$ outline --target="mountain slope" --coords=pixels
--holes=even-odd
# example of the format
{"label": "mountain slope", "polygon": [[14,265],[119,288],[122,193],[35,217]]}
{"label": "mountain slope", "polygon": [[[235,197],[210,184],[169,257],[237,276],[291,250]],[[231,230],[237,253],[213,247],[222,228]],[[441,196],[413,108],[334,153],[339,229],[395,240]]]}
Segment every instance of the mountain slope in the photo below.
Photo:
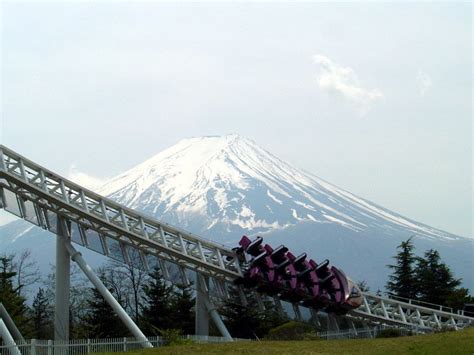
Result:
{"label": "mountain slope", "polygon": [[[385,266],[391,263],[398,244],[412,235],[419,255],[430,248],[439,250],[443,258],[452,268],[456,276],[464,278],[464,286],[474,290],[474,240],[456,236],[409,219],[352,194],[308,173],[292,167],[261,148],[251,140],[235,135],[219,137],[205,137],[185,139],[135,167],[108,181],[97,192],[129,207],[142,211],[160,220],[229,246],[235,246],[242,235],[263,235],[270,244],[285,244],[296,253],[305,251],[317,260],[328,258],[335,264],[340,266],[356,280],[365,280],[374,288],[383,288],[387,279],[388,270]],[[25,231],[26,227],[9,228],[8,238],[2,237],[6,227],[0,227],[0,246],[28,245],[38,232],[35,228]],[[11,233],[13,229],[19,229],[18,233]]]}
{"label": "mountain slope", "polygon": [[253,233],[268,233],[306,222],[322,224],[337,224],[345,229],[360,232],[372,229],[383,229],[385,234],[398,234],[402,232],[420,235],[427,238],[438,238],[457,239],[454,235],[417,223],[356,196],[312,175],[292,167],[261,148],[252,141],[235,135],[220,137],[205,137],[186,139],[137,166],[111,180],[98,192],[130,207],[139,209],[157,217],[177,221],[185,227],[197,227],[199,232],[210,231],[229,232],[240,229]]}

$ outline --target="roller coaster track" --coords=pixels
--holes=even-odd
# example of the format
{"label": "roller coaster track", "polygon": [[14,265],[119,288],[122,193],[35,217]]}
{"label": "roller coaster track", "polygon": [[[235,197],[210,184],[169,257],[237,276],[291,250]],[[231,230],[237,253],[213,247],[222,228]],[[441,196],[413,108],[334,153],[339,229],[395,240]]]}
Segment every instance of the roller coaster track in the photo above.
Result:
{"label": "roller coaster track", "polygon": [[[68,223],[71,241],[122,262],[148,269],[157,264],[162,270],[168,279],[191,285],[191,279],[197,274],[203,276],[210,282],[207,286],[210,297],[224,299],[229,297],[228,290],[235,280],[243,275],[242,266],[237,256],[233,250],[157,220],[99,195],[72,182],[20,155],[0,144],[0,207],[11,213],[55,234],[61,233],[61,228],[57,227],[58,215]],[[346,314],[347,320],[360,319],[367,322],[407,327],[428,330],[443,327],[458,329],[474,324],[474,318],[457,313],[434,309],[371,294],[364,293],[362,306]],[[296,317],[301,318],[301,305],[296,303],[292,305]],[[277,297],[272,297],[280,309],[282,305]],[[246,302],[244,291],[240,290],[242,302]],[[309,309],[313,316],[317,314],[317,310]]]}

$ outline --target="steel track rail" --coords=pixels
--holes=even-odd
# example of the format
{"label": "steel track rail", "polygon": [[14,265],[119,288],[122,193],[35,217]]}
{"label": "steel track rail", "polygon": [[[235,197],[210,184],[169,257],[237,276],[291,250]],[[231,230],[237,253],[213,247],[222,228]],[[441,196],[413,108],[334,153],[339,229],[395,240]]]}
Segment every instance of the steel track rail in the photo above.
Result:
{"label": "steel track rail", "polygon": [[444,311],[412,304],[389,298],[365,293],[362,306],[350,312],[349,315],[356,318],[369,319],[377,323],[390,324],[398,326],[409,327],[425,330],[446,328],[461,329],[474,324],[474,318],[461,314]]}
{"label": "steel track rail", "polygon": [[230,249],[159,221],[114,202],[80,186],[50,171],[7,148],[0,145],[0,178],[4,178],[0,184],[6,189],[10,190],[19,196],[25,201],[31,201],[44,209],[55,213],[88,229],[94,230],[101,235],[153,253],[164,259],[168,260],[200,273],[224,280],[231,281],[242,275],[239,263],[234,252]]}
{"label": "steel track rail", "polygon": [[[7,148],[0,144],[0,207],[45,229],[57,232],[54,222],[59,214],[69,223],[73,241],[97,251],[92,245],[94,238],[100,241],[103,254],[121,261],[138,264],[133,259],[133,255],[139,254],[138,266],[143,265],[148,268],[148,256],[154,256],[160,261],[168,261],[180,266],[181,276],[185,278],[185,270],[191,270],[208,277],[215,282],[218,296],[227,297],[226,285],[242,275],[241,266],[234,252],[228,248],[157,220],[99,195],[72,182]],[[363,305],[346,316],[350,319],[358,319],[366,321],[427,330],[445,327],[460,329],[474,324],[474,318],[459,314],[442,311],[370,294],[364,293]],[[300,304],[293,304],[295,316],[301,319]],[[273,297],[278,309],[283,310],[278,297]],[[314,319],[316,310],[310,310]]]}

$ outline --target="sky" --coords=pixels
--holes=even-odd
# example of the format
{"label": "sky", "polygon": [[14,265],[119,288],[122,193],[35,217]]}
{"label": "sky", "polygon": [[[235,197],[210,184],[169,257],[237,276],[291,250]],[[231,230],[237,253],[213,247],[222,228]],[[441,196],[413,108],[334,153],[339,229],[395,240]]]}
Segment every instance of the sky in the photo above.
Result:
{"label": "sky", "polygon": [[236,133],[249,138],[285,161],[349,191],[420,222],[463,236],[473,237],[472,151],[472,3],[410,3],[224,2],[66,2],[34,3],[1,1],[0,142],[64,176],[77,179],[90,185],[114,176],[187,137]]}

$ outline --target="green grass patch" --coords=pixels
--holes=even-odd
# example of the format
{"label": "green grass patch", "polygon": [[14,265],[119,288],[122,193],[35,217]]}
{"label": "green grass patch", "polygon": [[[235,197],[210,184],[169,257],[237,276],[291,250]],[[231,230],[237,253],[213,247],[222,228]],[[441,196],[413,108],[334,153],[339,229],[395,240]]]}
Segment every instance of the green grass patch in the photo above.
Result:
{"label": "green grass patch", "polygon": [[243,342],[216,344],[194,344],[169,346],[153,349],[134,351],[127,353],[136,355],[169,354],[190,354],[194,355],[199,354],[287,354],[381,354],[385,355],[390,354],[459,354],[474,355],[474,327],[462,331],[403,337],[370,339],[340,340],[286,341],[279,341]]}

